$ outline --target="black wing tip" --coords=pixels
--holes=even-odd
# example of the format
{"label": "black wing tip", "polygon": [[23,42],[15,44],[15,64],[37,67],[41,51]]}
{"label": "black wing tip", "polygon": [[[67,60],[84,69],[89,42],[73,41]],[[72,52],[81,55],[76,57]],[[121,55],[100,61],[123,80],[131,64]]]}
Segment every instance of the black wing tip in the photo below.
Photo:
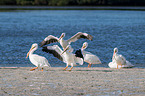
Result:
{"label": "black wing tip", "polygon": [[42,50],[43,52],[47,52],[48,54],[49,50],[48,51],[47,46],[43,47]]}
{"label": "black wing tip", "polygon": [[93,36],[88,34],[87,38],[92,41],[93,40]]}
{"label": "black wing tip", "polygon": [[93,40],[93,36],[88,34],[86,35],[79,35],[81,36],[77,38],[79,39],[82,38],[87,39],[92,41]]}
{"label": "black wing tip", "polygon": [[42,51],[50,54],[54,54],[52,55],[57,58],[62,61],[63,61],[63,59],[60,54],[55,51],[55,50],[47,48],[50,46],[47,47],[46,45],[45,47],[43,47]]}
{"label": "black wing tip", "polygon": [[38,46],[42,47],[41,43],[39,43]]}
{"label": "black wing tip", "polygon": [[46,41],[42,41],[39,45],[41,47],[47,44],[47,42]]}
{"label": "black wing tip", "polygon": [[40,43],[40,47],[41,47],[48,44],[58,42],[58,40],[56,39],[49,39],[51,40],[44,41],[44,40]]}
{"label": "black wing tip", "polygon": [[84,59],[81,49],[77,49],[79,50],[76,50],[75,55],[77,57]]}

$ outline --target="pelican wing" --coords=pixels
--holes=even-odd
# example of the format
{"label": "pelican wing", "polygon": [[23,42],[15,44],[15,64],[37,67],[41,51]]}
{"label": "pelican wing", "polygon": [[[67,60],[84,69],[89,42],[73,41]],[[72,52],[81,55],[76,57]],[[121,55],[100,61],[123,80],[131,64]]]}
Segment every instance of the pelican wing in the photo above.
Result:
{"label": "pelican wing", "polygon": [[120,56],[122,60],[122,65],[126,65],[126,60],[124,56],[120,55]]}
{"label": "pelican wing", "polygon": [[33,57],[33,61],[34,65],[38,66],[36,67],[41,66],[41,67],[44,66],[49,66],[50,68],[50,63],[49,65],[48,61],[45,57],[37,55],[38,54],[34,54],[32,55]]}
{"label": "pelican wing", "polygon": [[125,57],[121,56],[123,55],[117,54],[114,56],[114,59],[118,65],[119,64],[126,65],[126,61]]}
{"label": "pelican wing", "polygon": [[88,63],[95,64],[101,64],[101,62],[98,56],[95,55],[89,52],[85,51],[83,51],[84,61]]}
{"label": "pelican wing", "polygon": [[76,57],[83,58],[84,60],[83,54],[81,50],[81,49],[77,50],[76,49],[75,55]]}
{"label": "pelican wing", "polygon": [[55,55],[53,56],[56,57],[60,60],[64,62],[65,62],[63,58],[64,58],[63,55],[59,55],[63,52],[62,51],[58,45],[55,45],[51,46],[43,47],[42,51]]}
{"label": "pelican wing", "polygon": [[67,40],[69,43],[74,42],[81,38],[88,39],[88,40],[92,40],[93,38],[93,36],[86,33],[79,32],[73,36],[69,39]]}
{"label": "pelican wing", "polygon": [[74,59],[76,63],[79,63],[79,65],[83,65],[83,61],[85,61],[83,59],[75,56]]}
{"label": "pelican wing", "polygon": [[134,65],[130,63],[130,62],[126,60],[126,65],[121,66],[124,67],[134,67]]}
{"label": "pelican wing", "polygon": [[[128,61],[126,59],[126,65],[122,65],[122,69],[123,68],[130,68],[135,66],[133,65]],[[117,64],[115,60],[111,62],[107,65],[111,68],[117,68]],[[118,65],[119,69],[121,66],[119,65]]]}
{"label": "pelican wing", "polygon": [[41,48],[43,45],[51,44],[50,43],[58,42],[58,38],[54,36],[50,35],[46,37],[40,44]]}

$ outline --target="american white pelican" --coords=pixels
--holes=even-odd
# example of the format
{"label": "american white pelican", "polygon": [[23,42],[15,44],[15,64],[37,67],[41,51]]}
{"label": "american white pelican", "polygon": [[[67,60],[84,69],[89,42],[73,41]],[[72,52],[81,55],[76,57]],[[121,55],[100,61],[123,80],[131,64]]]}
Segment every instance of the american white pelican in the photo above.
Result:
{"label": "american white pelican", "polygon": [[81,50],[83,54],[84,60],[85,62],[89,63],[88,66],[89,67],[91,67],[92,64],[101,64],[101,62],[98,56],[95,55],[89,52],[85,51],[83,51],[87,48],[88,44],[87,42],[84,42],[82,47]]}
{"label": "american white pelican", "polygon": [[118,50],[117,48],[114,48],[114,54],[113,52],[112,62],[111,62],[107,65],[111,68],[118,68],[116,69],[121,68],[133,67],[135,65],[133,65],[128,61],[125,59],[125,57],[119,54],[117,54]]}
{"label": "american white pelican", "polygon": [[51,46],[43,47],[42,51],[52,54],[59,59],[65,63],[66,63],[66,67],[63,69],[66,70],[70,64],[71,67],[69,71],[71,71],[74,65],[75,67],[77,64],[75,63],[79,63],[79,65],[83,65],[83,55],[81,55],[81,53],[74,54],[71,52],[70,51],[70,47],[69,49],[70,45],[67,46],[64,50],[63,52],[58,45],[55,45]]}
{"label": "american white pelican", "polygon": [[[50,35],[48,36],[42,41],[40,46],[42,47],[44,45],[49,44],[55,42],[59,42],[63,49],[64,50],[67,46],[71,44],[71,42],[74,42],[81,38],[92,40],[93,37],[90,35],[86,33],[78,32],[78,33],[71,37],[70,39],[66,40],[62,39],[65,37],[65,33],[62,33],[60,37],[61,38],[58,38],[54,36]],[[73,47],[72,49],[70,45],[69,49],[71,53],[73,51]]]}
{"label": "american white pelican", "polygon": [[49,64],[47,59],[44,57],[40,56],[36,54],[33,54],[33,53],[36,49],[37,51],[38,45],[38,44],[36,43],[32,44],[31,48],[27,54],[27,55],[26,59],[29,55],[29,59],[33,65],[34,64],[36,66],[38,66],[32,69],[29,70],[32,71],[38,68],[38,67],[42,67],[42,70],[40,71],[43,71],[43,67],[46,66],[50,67],[50,64]]}

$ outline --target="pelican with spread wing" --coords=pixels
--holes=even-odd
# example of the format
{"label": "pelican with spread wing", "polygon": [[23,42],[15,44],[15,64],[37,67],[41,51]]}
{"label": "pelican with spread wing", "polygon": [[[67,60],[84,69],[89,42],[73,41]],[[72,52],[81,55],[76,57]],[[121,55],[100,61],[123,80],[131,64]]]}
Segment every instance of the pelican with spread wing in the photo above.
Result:
{"label": "pelican with spread wing", "polygon": [[71,71],[74,65],[75,67],[77,64],[76,63],[80,64],[79,65],[83,65],[83,55],[80,53],[74,54],[71,52],[70,51],[70,47],[69,49],[70,45],[67,46],[64,50],[65,51],[61,50],[61,49],[58,45],[55,45],[51,46],[43,47],[42,51],[49,53],[54,55],[54,57],[58,57],[57,58],[65,63],[66,63],[66,67],[63,69],[66,70],[70,64],[71,67],[69,71]]}
{"label": "pelican with spread wing", "polygon": [[[59,42],[63,49],[64,50],[67,46],[71,44],[71,42],[74,42],[81,38],[88,39],[88,40],[92,40],[94,38],[92,36],[86,33],[78,32],[78,33],[71,37],[70,39],[66,40],[62,39],[65,37],[65,33],[62,33],[60,37],[61,38],[58,38],[54,36],[50,35],[48,36],[42,41],[40,46],[42,47],[44,45],[51,44],[49,43]],[[73,47],[72,49],[70,45],[69,49],[72,53],[73,49]]]}

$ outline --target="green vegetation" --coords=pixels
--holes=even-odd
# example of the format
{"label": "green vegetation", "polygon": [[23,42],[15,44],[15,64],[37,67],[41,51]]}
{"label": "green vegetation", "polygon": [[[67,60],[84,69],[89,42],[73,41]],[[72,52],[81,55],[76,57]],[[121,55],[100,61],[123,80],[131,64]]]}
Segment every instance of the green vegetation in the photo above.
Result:
{"label": "green vegetation", "polygon": [[145,0],[0,0],[0,5],[43,5],[47,6],[45,5],[50,6],[72,6],[70,5],[75,6],[73,5],[78,6],[76,5],[81,6],[92,6],[101,5],[106,6],[104,5],[111,6],[141,6],[145,5]]}

